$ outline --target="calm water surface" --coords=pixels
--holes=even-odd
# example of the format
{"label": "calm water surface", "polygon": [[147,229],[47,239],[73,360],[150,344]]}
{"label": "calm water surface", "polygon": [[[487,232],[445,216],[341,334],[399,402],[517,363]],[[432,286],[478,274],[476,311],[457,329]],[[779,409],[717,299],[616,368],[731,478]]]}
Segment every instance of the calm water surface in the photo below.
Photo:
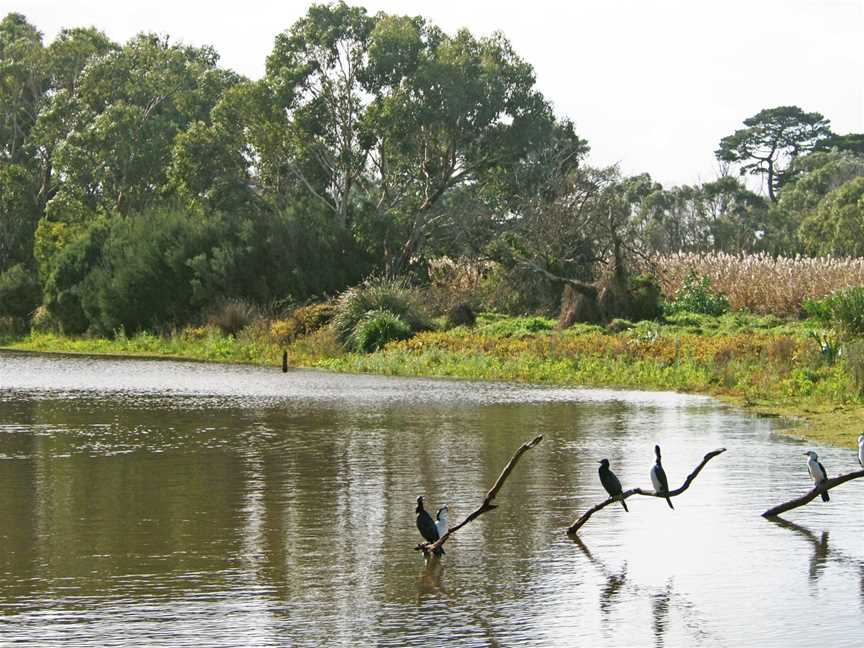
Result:
{"label": "calm water surface", "polygon": [[[758,517],[762,510],[809,489],[802,444],[781,436],[770,421],[756,419],[704,397],[657,393],[545,388],[500,384],[357,376],[187,363],[0,354],[0,645],[148,646],[437,645],[446,640],[462,645],[814,646],[864,646],[864,482],[853,482],[832,491],[832,501],[788,513],[785,526]],[[524,456],[499,496],[500,507],[454,535],[443,563],[428,569],[415,551],[414,498],[423,493],[431,509],[447,502],[455,522],[474,508],[517,446],[542,431],[545,441]],[[596,514],[573,543],[563,531],[577,515],[604,497],[597,476],[597,459],[608,457],[625,486],[649,486],[654,442],[661,443],[669,481],[676,487],[709,449],[728,447],[728,452],[713,460],[671,511],[663,500],[632,497],[629,515],[616,505]],[[832,475],[856,467],[853,451],[815,447]]]}

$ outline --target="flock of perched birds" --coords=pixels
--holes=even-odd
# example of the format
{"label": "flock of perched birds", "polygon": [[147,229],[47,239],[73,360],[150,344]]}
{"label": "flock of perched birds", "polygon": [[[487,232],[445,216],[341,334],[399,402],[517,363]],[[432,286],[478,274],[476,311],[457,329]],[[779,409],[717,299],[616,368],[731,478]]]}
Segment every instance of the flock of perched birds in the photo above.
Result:
{"label": "flock of perched birds", "polygon": [[[427,542],[434,543],[448,531],[448,505],[438,509],[435,521],[425,509],[423,496],[418,496],[415,511],[417,515],[416,525],[420,533]],[[668,480],[661,459],[661,448],[655,444],[655,462],[650,471],[650,476],[655,492],[665,498],[670,508],[674,510],[669,493]],[[599,478],[602,486],[613,499],[623,496],[623,489],[620,481],[610,468],[609,459],[600,459]],[[807,466],[809,474],[816,487],[829,478],[815,451],[809,450],[803,454],[808,457]],[[864,469],[864,433],[858,437],[858,462]],[[831,501],[828,492],[823,490],[821,497],[824,502]],[[435,555],[440,556],[446,552],[440,547],[435,550]],[[620,501],[625,511],[630,512],[623,497]]]}

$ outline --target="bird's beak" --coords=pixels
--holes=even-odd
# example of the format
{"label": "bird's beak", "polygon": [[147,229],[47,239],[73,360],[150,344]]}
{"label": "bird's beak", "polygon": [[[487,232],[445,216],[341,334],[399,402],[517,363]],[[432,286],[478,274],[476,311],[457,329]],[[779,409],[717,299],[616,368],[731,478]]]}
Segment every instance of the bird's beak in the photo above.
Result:
{"label": "bird's beak", "polygon": [[602,460],[597,462],[598,464],[602,464],[603,463]]}
{"label": "bird's beak", "polygon": [[810,453],[806,452],[802,454],[805,456],[809,456],[809,454]]}

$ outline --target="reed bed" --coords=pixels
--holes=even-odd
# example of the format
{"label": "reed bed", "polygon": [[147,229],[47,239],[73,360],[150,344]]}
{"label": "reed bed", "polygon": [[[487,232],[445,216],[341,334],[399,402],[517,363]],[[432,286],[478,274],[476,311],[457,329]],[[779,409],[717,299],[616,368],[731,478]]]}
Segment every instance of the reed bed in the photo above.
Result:
{"label": "reed bed", "polygon": [[653,258],[653,265],[664,295],[670,298],[681,287],[689,273],[710,277],[712,288],[724,294],[735,311],[745,309],[755,313],[783,316],[798,316],[805,300],[823,297],[840,289],[864,285],[864,258],[811,257],[775,257],[768,254],[734,255],[723,253],[692,253],[680,252]]}

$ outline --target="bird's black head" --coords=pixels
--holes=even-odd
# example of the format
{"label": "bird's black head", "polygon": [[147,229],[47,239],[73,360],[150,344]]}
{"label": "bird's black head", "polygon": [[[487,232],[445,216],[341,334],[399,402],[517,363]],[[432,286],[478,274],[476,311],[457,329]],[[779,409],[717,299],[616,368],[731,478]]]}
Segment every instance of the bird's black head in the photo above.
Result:
{"label": "bird's black head", "polygon": [[416,512],[418,513],[424,510],[423,503],[423,496],[418,496],[416,500],[417,505],[415,511]]}
{"label": "bird's black head", "polygon": [[655,445],[655,447],[654,449],[656,457],[658,461],[661,459],[661,451],[659,445]]}
{"label": "bird's black head", "polygon": [[609,464],[609,460],[605,458],[599,461],[602,467],[608,468]]}

